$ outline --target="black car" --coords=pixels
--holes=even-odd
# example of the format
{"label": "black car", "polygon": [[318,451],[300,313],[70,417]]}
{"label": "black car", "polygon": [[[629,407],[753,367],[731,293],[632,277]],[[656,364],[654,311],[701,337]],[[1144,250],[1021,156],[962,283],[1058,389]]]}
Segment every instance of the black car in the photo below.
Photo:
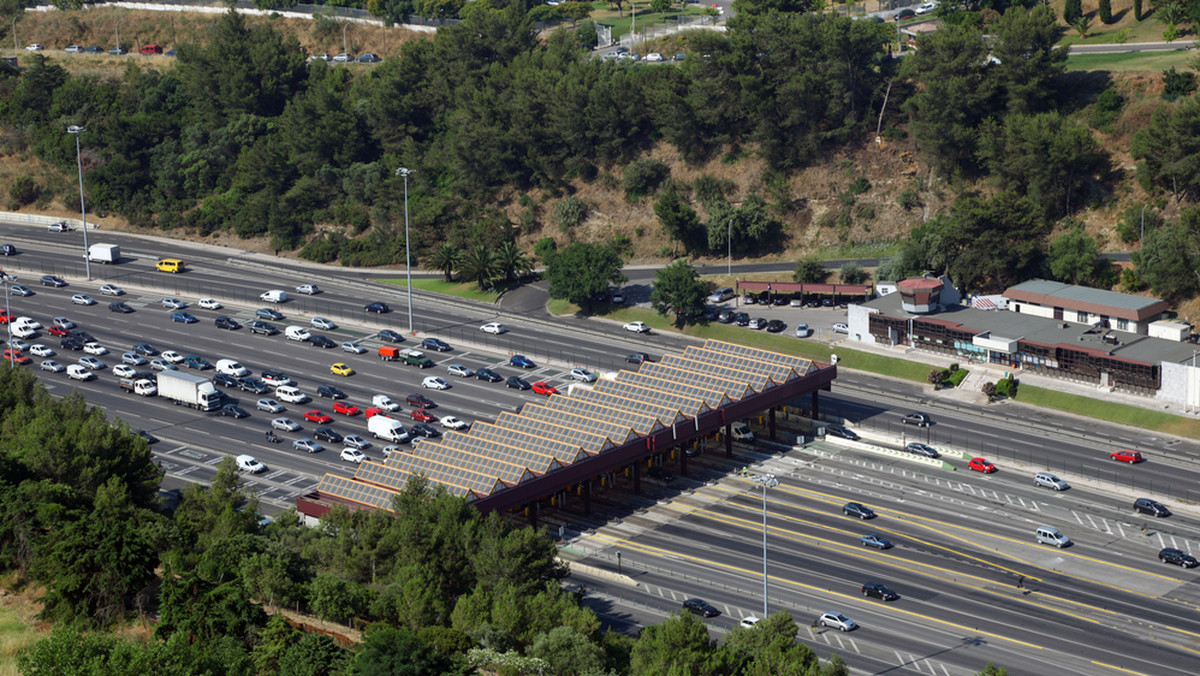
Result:
{"label": "black car", "polygon": [[931,419],[925,414],[916,412],[907,414],[902,417],[902,424],[912,424],[921,427],[925,427],[931,425]]}
{"label": "black car", "polygon": [[912,442],[907,445],[905,450],[910,453],[932,458],[940,457],[938,451],[930,446],[919,442]]}
{"label": "black car", "polygon": [[850,440],[858,440],[859,436],[854,432],[843,426],[834,424],[824,424],[826,434]]}
{"label": "black car", "polygon": [[772,319],[767,324],[765,328],[767,332],[777,333],[782,331],[786,328],[786,324],[782,320],[776,319]]}
{"label": "black car", "polygon": [[270,391],[270,387],[258,378],[248,377],[244,377],[237,380],[237,385],[240,390],[257,394],[262,394]]}
{"label": "black car", "polygon": [[1135,513],[1147,514],[1156,517],[1167,517],[1171,515],[1170,510],[1164,505],[1154,500],[1147,498],[1137,498],[1132,506]]}
{"label": "black car", "polygon": [[327,349],[337,347],[337,343],[323,335],[316,334],[312,334],[308,342],[312,345],[320,348]]}
{"label": "black car", "polygon": [[864,520],[876,517],[874,512],[870,508],[855,502],[850,502],[843,506],[843,514],[847,516],[854,516]]}
{"label": "black car", "polygon": [[783,306],[787,304],[787,299],[783,296],[775,296],[772,300],[772,305],[777,306]]}
{"label": "black car", "polygon": [[281,313],[271,308],[262,308],[255,311],[255,315],[261,319],[267,320],[278,321],[282,320],[286,317]]}
{"label": "black car", "polygon": [[77,340],[85,344],[91,342],[97,342],[95,338],[88,332],[80,329],[73,329],[67,332],[67,337]]}
{"label": "black car", "polygon": [[685,600],[682,605],[686,609],[692,613],[708,618],[720,615],[720,613],[717,609],[701,599],[694,598]]}
{"label": "black car", "polygon": [[148,343],[142,343],[132,346],[132,351],[142,356],[152,357],[160,354],[159,350],[158,350]]}
{"label": "black car", "polygon": [[506,381],[506,386],[509,388],[514,388],[520,390],[526,390],[531,389],[531,384],[518,376],[510,376]]}
{"label": "black car", "polygon": [[439,431],[428,424],[419,422],[412,425],[410,429],[414,435],[426,438],[435,438],[441,435]]}
{"label": "black car", "polygon": [[1179,565],[1186,568],[1193,568],[1200,564],[1196,558],[1178,549],[1170,548],[1164,548],[1159,553],[1158,558],[1164,563]]}
{"label": "black car", "polygon": [[422,341],[422,348],[439,352],[448,351],[452,349],[448,344],[441,340],[436,338],[427,338]]}
{"label": "black car", "polygon": [[217,329],[236,330],[241,329],[241,324],[229,317],[225,316],[219,316],[213,320]]}
{"label": "black car", "polygon": [[148,432],[144,430],[137,430],[137,435],[145,439],[147,444],[153,444],[158,442],[158,439]]}
{"label": "black car", "polygon": [[314,430],[313,435],[315,439],[328,441],[334,443],[341,443],[343,439],[343,435],[328,427],[319,427]]}
{"label": "black car", "polygon": [[9,244],[0,245],[0,255],[8,256],[13,255],[17,253],[17,249],[13,245]]}
{"label": "black car", "polygon": [[386,304],[379,302],[374,302],[364,306],[364,310],[367,312],[381,314],[390,312],[390,308]]}
{"label": "black car", "polygon": [[60,343],[60,348],[75,351],[79,351],[83,349],[83,343],[71,337],[64,337]]}
{"label": "black car", "polygon": [[475,371],[475,375],[478,379],[490,382],[498,382],[504,380],[499,374],[490,369],[484,368],[480,368]]}
{"label": "black car", "polygon": [[93,45],[87,47],[83,49],[83,53],[96,54],[103,53],[104,50],[99,46]]}
{"label": "black car", "polygon": [[345,393],[335,386],[329,385],[320,385],[317,390],[318,397],[327,397],[336,400],[344,399],[348,396]]}
{"label": "black car", "polygon": [[278,328],[267,322],[259,320],[256,320],[247,325],[252,334],[259,334],[271,336],[278,334],[279,332]]}
{"label": "black car", "polygon": [[734,324],[741,327],[745,327],[749,325],[750,319],[748,313],[740,312],[735,314],[733,321]]}
{"label": "black car", "polygon": [[386,342],[397,343],[404,342],[405,338],[400,334],[395,331],[388,329],[383,329],[378,334],[379,339]]}
{"label": "black car", "polygon": [[238,379],[228,374],[218,373],[213,376],[212,381],[215,385],[222,387],[238,387]]}
{"label": "black car", "polygon": [[59,277],[52,275],[45,275],[40,278],[41,284],[45,286],[58,287],[63,287],[67,285],[66,281]]}
{"label": "black car", "polygon": [[108,305],[109,311],[125,314],[134,312],[134,308],[123,302],[112,302]]}
{"label": "black car", "polygon": [[627,363],[640,364],[653,361],[647,353],[632,353],[626,356],[625,360]]}
{"label": "black car", "polygon": [[659,479],[665,482],[669,482],[673,481],[675,477],[669,472],[659,467],[651,467],[648,471],[648,475],[653,478]]}
{"label": "black car", "polygon": [[717,316],[717,320],[718,322],[727,324],[733,322],[736,314],[733,310],[723,309]]}
{"label": "black car", "polygon": [[861,590],[864,597],[871,597],[878,598],[884,601],[891,601],[899,598],[898,594],[891,590],[885,585],[881,583],[869,582],[863,584]]}
{"label": "black car", "polygon": [[235,404],[230,403],[224,405],[220,410],[220,414],[223,416],[234,417],[235,419],[239,419],[249,417],[249,414],[239,406]]}

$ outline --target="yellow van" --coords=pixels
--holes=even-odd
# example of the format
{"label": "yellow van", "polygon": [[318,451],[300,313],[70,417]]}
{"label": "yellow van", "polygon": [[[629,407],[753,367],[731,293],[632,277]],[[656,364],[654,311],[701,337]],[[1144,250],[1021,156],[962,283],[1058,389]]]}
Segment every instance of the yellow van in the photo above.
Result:
{"label": "yellow van", "polygon": [[167,258],[157,261],[156,265],[156,269],[160,271],[175,273],[182,272],[184,268],[184,263],[181,259]]}

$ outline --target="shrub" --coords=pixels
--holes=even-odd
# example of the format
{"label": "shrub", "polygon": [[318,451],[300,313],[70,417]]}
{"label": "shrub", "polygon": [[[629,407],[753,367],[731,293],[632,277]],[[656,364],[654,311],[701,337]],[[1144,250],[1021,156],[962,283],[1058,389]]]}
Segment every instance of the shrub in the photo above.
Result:
{"label": "shrub", "polygon": [[1103,91],[1097,99],[1092,117],[1092,125],[1097,128],[1107,127],[1113,123],[1120,114],[1126,102],[1124,97],[1114,89],[1110,88]]}
{"label": "shrub", "polygon": [[555,207],[554,216],[560,230],[567,233],[586,220],[588,212],[587,203],[572,195],[559,202]]}
{"label": "shrub", "polygon": [[33,179],[29,176],[18,176],[12,183],[9,189],[10,200],[16,209],[31,203],[37,200],[41,193],[41,189]]}
{"label": "shrub", "polygon": [[1163,89],[1162,98],[1168,101],[1173,101],[1179,98],[1189,96],[1197,87],[1195,74],[1190,72],[1178,72],[1174,66],[1163,73],[1164,91]]}
{"label": "shrub", "polygon": [[670,175],[669,167],[665,163],[658,160],[646,159],[639,159],[628,166],[624,171],[622,185],[627,201],[635,202],[644,196],[653,194],[658,188]]}
{"label": "shrub", "polygon": [[1066,0],[1063,12],[1063,20],[1068,25],[1073,25],[1077,20],[1083,16],[1081,4],[1081,0]]}
{"label": "shrub", "polygon": [[865,193],[871,189],[871,183],[864,177],[860,176],[853,181],[848,188],[848,191],[852,194],[857,195]]}
{"label": "shrub", "polygon": [[840,271],[840,279],[843,284],[862,284],[868,279],[869,275],[861,265],[851,262],[843,265]]}
{"label": "shrub", "polygon": [[946,371],[941,369],[934,369],[927,375],[927,381],[935,387],[935,389],[939,389],[946,378]]}
{"label": "shrub", "polygon": [[969,371],[965,369],[952,369],[950,374],[946,379],[945,384],[956,388],[960,386],[965,378],[969,375]]}
{"label": "shrub", "polygon": [[1099,0],[1098,13],[1100,20],[1105,24],[1112,24],[1112,18],[1111,0]]}
{"label": "shrub", "polygon": [[327,263],[336,260],[339,256],[341,245],[340,236],[321,235],[311,240],[299,252],[298,257],[318,263]]}
{"label": "shrub", "polygon": [[735,185],[731,179],[721,179],[708,175],[703,175],[694,179],[693,186],[697,200],[707,209],[711,209],[716,204],[725,202],[728,194],[733,192]]}
{"label": "shrub", "polygon": [[994,399],[996,395],[997,385],[993,382],[986,382],[981,389],[984,394],[990,399]]}
{"label": "shrub", "polygon": [[918,193],[913,188],[908,188],[900,193],[897,197],[897,202],[905,211],[909,211],[921,204]]}

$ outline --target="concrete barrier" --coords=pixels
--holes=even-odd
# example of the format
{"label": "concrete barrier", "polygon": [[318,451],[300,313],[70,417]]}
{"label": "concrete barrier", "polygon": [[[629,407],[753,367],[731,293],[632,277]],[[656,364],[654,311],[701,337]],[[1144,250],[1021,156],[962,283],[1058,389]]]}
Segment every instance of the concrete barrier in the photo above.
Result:
{"label": "concrete barrier", "polygon": [[855,441],[826,435],[825,442],[867,452],[895,457],[899,459],[955,472],[955,467],[939,459],[921,456],[904,451],[882,447],[860,441]]}

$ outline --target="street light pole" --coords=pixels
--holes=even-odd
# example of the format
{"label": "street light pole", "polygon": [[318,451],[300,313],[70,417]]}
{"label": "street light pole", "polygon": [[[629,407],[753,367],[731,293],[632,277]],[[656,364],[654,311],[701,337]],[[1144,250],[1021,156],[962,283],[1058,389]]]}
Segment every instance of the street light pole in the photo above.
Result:
{"label": "street light pole", "polygon": [[8,346],[10,362],[10,366],[15,367],[15,353],[12,347],[12,334],[11,311],[9,302],[10,294],[10,284],[17,279],[16,277],[5,273],[0,273],[0,281],[3,281],[5,288],[5,312],[9,319],[7,323],[8,329]]}
{"label": "street light pole", "polygon": [[77,154],[77,164],[79,185],[81,206],[81,217],[83,228],[84,244],[85,252],[84,252],[86,275],[88,281],[91,281],[90,266],[90,254],[88,244],[86,216],[82,178],[81,157],[80,152],[79,135],[87,130],[77,125],[71,125],[67,127],[68,133],[74,135],[76,144]]}
{"label": "street light pole", "polygon": [[769,609],[768,602],[768,581],[767,566],[768,562],[767,537],[767,509],[766,492],[768,488],[772,488],[778,486],[779,482],[773,474],[766,474],[764,475],[754,475],[750,477],[752,481],[762,486],[763,517],[763,582],[764,586],[763,613],[763,621],[768,617]]}
{"label": "street light pole", "polygon": [[731,218],[727,225],[727,276],[731,277],[731,224],[732,220]]}
{"label": "street light pole", "polygon": [[15,14],[13,18],[12,25],[12,32],[14,43],[14,50],[17,50],[18,48],[17,36],[15,30],[15,23],[17,18],[20,14]]}
{"label": "street light pole", "polygon": [[343,53],[348,56],[347,44],[346,37],[346,30],[348,27],[348,22],[344,24],[343,31]]}
{"label": "street light pole", "polygon": [[1143,246],[1144,236],[1144,216],[1145,210],[1147,205],[1143,205],[1141,212],[1141,232],[1139,240],[1139,247]]}
{"label": "street light pole", "polygon": [[121,19],[116,22],[115,29],[115,33],[117,54],[120,54],[119,29],[119,24],[125,19]]}
{"label": "street light pole", "polygon": [[405,227],[406,269],[408,301],[408,327],[410,335],[415,335],[413,321],[412,296],[411,269],[411,256],[410,252],[408,199],[407,180],[412,171],[406,168],[401,167],[395,171],[395,175],[403,176],[404,180]]}

